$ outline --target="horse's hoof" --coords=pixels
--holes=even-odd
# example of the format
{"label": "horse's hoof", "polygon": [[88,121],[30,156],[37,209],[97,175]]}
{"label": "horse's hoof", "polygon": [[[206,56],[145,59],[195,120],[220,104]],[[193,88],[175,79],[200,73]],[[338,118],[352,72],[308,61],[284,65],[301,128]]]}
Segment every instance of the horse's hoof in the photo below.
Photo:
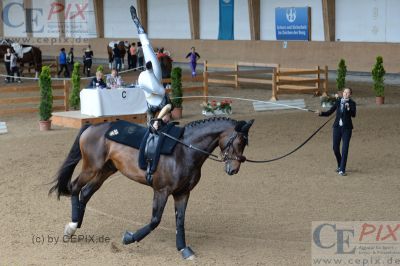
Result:
{"label": "horse's hoof", "polygon": [[64,229],[64,236],[70,236],[74,235],[77,229],[78,225],[78,223],[72,222],[71,222],[67,224],[66,225]]}
{"label": "horse's hoof", "polygon": [[122,243],[125,245],[131,244],[131,243],[135,242],[134,235],[132,232],[126,231],[124,235],[123,234]]}
{"label": "horse's hoof", "polygon": [[195,257],[195,255],[192,249],[189,246],[185,247],[185,248],[181,250],[181,252],[183,259],[188,260],[193,260]]}

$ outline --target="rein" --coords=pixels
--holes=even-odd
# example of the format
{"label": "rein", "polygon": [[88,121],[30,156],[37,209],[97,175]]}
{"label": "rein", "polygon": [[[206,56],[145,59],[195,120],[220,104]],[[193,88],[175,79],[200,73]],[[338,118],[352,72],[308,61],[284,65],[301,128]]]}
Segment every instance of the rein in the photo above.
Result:
{"label": "rein", "polygon": [[254,160],[248,159],[244,156],[241,155],[239,156],[236,155],[232,158],[228,156],[228,149],[232,146],[233,142],[237,136],[237,134],[233,134],[229,139],[223,150],[223,158],[219,159],[217,155],[211,153],[184,142],[164,132],[160,132],[160,133],[173,140],[189,148],[200,152],[211,157],[209,159],[219,162],[224,162],[228,160],[236,160],[242,163],[246,161],[253,163],[266,163],[276,161],[284,158],[292,154],[301,148],[315,136],[326,124],[332,120],[336,116],[332,116],[325,122],[316,130],[302,143],[294,149],[288,153],[278,157],[272,159],[266,160]]}
{"label": "rein", "polygon": [[266,163],[276,161],[284,158],[292,154],[298,150],[302,147],[316,135],[327,123],[335,117],[336,116],[333,116],[330,118],[325,122],[314,132],[313,132],[311,136],[309,137],[301,144],[293,150],[288,153],[278,157],[272,159],[266,160],[253,160],[247,159],[248,162],[257,163]]}
{"label": "rein", "polygon": [[227,142],[223,151],[224,153],[221,159],[216,155],[207,151],[200,149],[195,146],[186,143],[164,132],[159,132],[169,138],[177,142],[190,149],[196,150],[209,156],[211,160],[218,162],[224,162],[228,160],[236,160],[242,163],[246,161],[252,163],[268,163],[280,160],[292,154],[297,151],[313,138],[322,128],[332,120],[336,116],[333,116],[325,122],[316,130],[301,144],[291,151],[285,154],[275,158],[267,160],[254,160],[248,159],[244,156],[240,155],[240,156],[234,155],[236,156],[232,158],[228,156],[228,149],[232,146],[233,142],[237,136],[237,134],[232,135]]}
{"label": "rein", "polygon": [[211,153],[196,147],[191,144],[188,144],[172,136],[167,133],[163,132],[160,132],[160,133],[173,140],[189,148],[200,152],[209,156],[211,156],[210,159],[220,162],[224,162],[224,160],[220,159],[219,158],[217,155]]}

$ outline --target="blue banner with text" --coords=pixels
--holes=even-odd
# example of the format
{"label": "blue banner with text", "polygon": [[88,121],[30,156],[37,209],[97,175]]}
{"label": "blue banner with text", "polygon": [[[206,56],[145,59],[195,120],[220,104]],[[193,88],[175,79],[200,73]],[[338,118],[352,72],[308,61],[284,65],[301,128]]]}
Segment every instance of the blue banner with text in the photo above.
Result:
{"label": "blue banner with text", "polygon": [[282,8],[280,7],[275,9],[276,40],[302,40],[309,41],[311,37],[310,32],[311,28],[310,19],[311,7],[294,7]]}

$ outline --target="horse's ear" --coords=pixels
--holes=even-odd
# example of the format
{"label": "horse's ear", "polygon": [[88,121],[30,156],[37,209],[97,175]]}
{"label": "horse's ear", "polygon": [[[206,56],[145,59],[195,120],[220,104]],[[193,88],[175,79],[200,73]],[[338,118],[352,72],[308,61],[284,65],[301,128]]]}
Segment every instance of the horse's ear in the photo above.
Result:
{"label": "horse's ear", "polygon": [[254,121],[254,119],[251,120],[247,122],[245,122],[245,126],[244,124],[240,131],[244,133],[248,133],[248,132]]}
{"label": "horse's ear", "polygon": [[239,121],[236,123],[235,130],[235,131],[240,132],[241,132],[243,127],[246,125],[246,121]]}

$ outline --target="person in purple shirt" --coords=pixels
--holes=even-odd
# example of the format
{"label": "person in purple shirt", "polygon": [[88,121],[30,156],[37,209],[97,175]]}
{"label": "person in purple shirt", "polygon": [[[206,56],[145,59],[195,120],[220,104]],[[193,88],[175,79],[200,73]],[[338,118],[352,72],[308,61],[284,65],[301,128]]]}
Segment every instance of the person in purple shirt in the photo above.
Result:
{"label": "person in purple shirt", "polygon": [[192,73],[192,77],[194,77],[196,76],[196,72],[197,60],[200,59],[200,55],[195,51],[195,47],[191,47],[191,52],[188,53],[186,57],[186,58],[190,57],[190,65]]}

